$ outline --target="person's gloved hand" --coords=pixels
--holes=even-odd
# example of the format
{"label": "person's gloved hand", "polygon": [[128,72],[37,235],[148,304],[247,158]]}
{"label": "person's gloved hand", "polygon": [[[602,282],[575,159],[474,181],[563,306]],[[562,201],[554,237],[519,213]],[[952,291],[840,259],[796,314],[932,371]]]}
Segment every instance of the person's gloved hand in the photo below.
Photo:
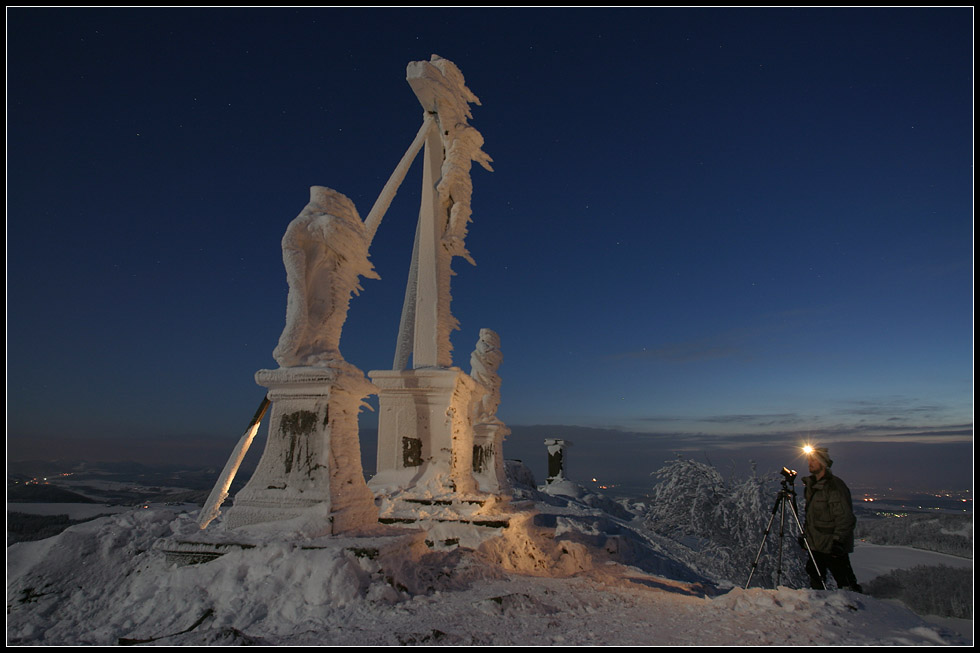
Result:
{"label": "person's gloved hand", "polygon": [[800,548],[805,550],[806,548],[806,541],[804,536],[802,535],[801,535],[797,538]]}
{"label": "person's gloved hand", "polygon": [[831,555],[835,557],[842,557],[847,554],[842,541],[836,540],[832,544],[831,551]]}

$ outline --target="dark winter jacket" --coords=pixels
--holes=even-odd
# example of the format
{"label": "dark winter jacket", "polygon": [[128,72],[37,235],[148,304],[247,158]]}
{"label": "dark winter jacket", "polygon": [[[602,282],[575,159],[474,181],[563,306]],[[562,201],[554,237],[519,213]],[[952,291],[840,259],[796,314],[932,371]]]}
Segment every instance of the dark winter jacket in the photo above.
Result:
{"label": "dark winter jacket", "polygon": [[841,542],[842,550],[848,553],[853,552],[854,531],[856,520],[853,511],[850,492],[846,484],[827,469],[822,479],[812,475],[803,479],[805,490],[805,520],[804,529],[807,541],[813,551],[830,554],[833,550],[835,542]]}

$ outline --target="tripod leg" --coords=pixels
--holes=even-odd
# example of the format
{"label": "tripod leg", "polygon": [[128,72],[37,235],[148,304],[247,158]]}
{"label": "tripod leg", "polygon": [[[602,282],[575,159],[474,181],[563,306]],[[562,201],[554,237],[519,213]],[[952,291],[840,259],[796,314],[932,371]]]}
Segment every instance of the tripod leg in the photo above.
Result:
{"label": "tripod leg", "polygon": [[748,588],[762,554],[768,536],[770,531],[777,511],[781,506],[783,498],[781,494],[778,495],[762,538],[762,541],[759,548],[753,563],[752,563],[749,576],[745,585],[745,589]]}
{"label": "tripod leg", "polygon": [[782,573],[782,560],[783,544],[785,532],[785,507],[786,503],[785,499],[781,502],[780,517],[780,524],[779,539],[777,555],[777,564],[776,587],[778,588],[780,584]]}

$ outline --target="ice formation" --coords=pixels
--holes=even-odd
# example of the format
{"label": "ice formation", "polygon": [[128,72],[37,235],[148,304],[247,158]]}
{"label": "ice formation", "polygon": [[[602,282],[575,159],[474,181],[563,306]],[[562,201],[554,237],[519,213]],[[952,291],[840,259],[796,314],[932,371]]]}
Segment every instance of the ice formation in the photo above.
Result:
{"label": "ice formation", "polygon": [[500,338],[494,331],[485,328],[480,330],[479,339],[470,359],[471,369],[470,376],[486,389],[478,401],[478,408],[477,419],[478,423],[488,423],[499,422],[496,413],[500,403],[500,391],[501,379],[497,372],[503,358],[500,348]]}
{"label": "ice formation", "polygon": [[[472,181],[470,175],[471,164],[474,160],[491,172],[490,157],[482,151],[483,136],[467,122],[472,115],[468,104],[480,102],[466,85],[462,74],[452,62],[433,54],[430,61],[411,62],[407,69],[407,79],[427,114],[436,118],[426,149],[426,169],[430,177],[424,184],[424,192],[429,182],[435,183],[435,194],[427,207],[424,197],[422,211],[430,211],[437,242],[434,247],[436,283],[435,365],[449,368],[452,363],[450,333],[459,326],[450,309],[451,301],[450,281],[453,274],[451,267],[452,257],[459,256],[474,262],[464,245],[471,216]],[[417,359],[420,353],[417,344],[414,353]],[[426,230],[425,222],[420,220],[421,229]],[[425,252],[420,250],[419,256],[425,257]]]}
{"label": "ice formation", "polygon": [[497,371],[503,359],[499,336],[491,329],[481,329],[479,339],[471,356],[471,376],[478,385],[474,399],[473,452],[473,473],[479,487],[483,491],[493,493],[505,492],[509,489],[503,458],[503,441],[511,432],[498,417],[497,412],[500,402],[501,379]]}
{"label": "ice formation", "polygon": [[470,175],[471,162],[476,161],[487,170],[492,172],[491,159],[481,148],[485,142],[481,133],[467,123],[473,117],[468,104],[480,104],[479,100],[466,85],[462,72],[451,62],[434,54],[429,62],[421,61],[408,64],[407,79],[426,110],[436,117],[445,154],[438,186],[440,204],[450,217],[442,238],[451,254],[472,261],[465,247],[465,239],[471,214],[472,181]]}
{"label": "ice formation", "polygon": [[288,285],[286,324],[274,353],[275,360],[283,367],[311,366],[324,365],[333,360],[342,360],[339,345],[342,327],[346,320],[351,294],[360,292],[359,277],[378,278],[368,258],[368,235],[353,203],[341,193],[321,186],[312,186],[310,193],[310,201],[288,227],[282,241],[282,249]]}

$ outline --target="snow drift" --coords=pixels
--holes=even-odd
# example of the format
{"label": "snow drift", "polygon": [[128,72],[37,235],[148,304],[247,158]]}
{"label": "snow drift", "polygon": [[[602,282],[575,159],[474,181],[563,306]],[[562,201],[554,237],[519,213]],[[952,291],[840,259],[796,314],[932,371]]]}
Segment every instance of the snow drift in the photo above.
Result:
{"label": "snow drift", "polygon": [[569,486],[544,493],[519,489],[515,503],[524,517],[476,548],[434,549],[424,532],[382,526],[357,536],[305,538],[282,523],[250,527],[245,535],[224,543],[224,555],[200,564],[181,564],[166,552],[172,543],[199,531],[193,514],[160,508],[132,511],[77,525],[46,541],[18,543],[8,548],[8,644],[47,645],[163,644],[168,645],[398,645],[421,644],[470,645],[893,645],[966,643],[956,635],[930,625],[902,607],[851,593],[788,589],[730,589],[709,582],[670,557],[652,532],[642,531],[626,506]]}

